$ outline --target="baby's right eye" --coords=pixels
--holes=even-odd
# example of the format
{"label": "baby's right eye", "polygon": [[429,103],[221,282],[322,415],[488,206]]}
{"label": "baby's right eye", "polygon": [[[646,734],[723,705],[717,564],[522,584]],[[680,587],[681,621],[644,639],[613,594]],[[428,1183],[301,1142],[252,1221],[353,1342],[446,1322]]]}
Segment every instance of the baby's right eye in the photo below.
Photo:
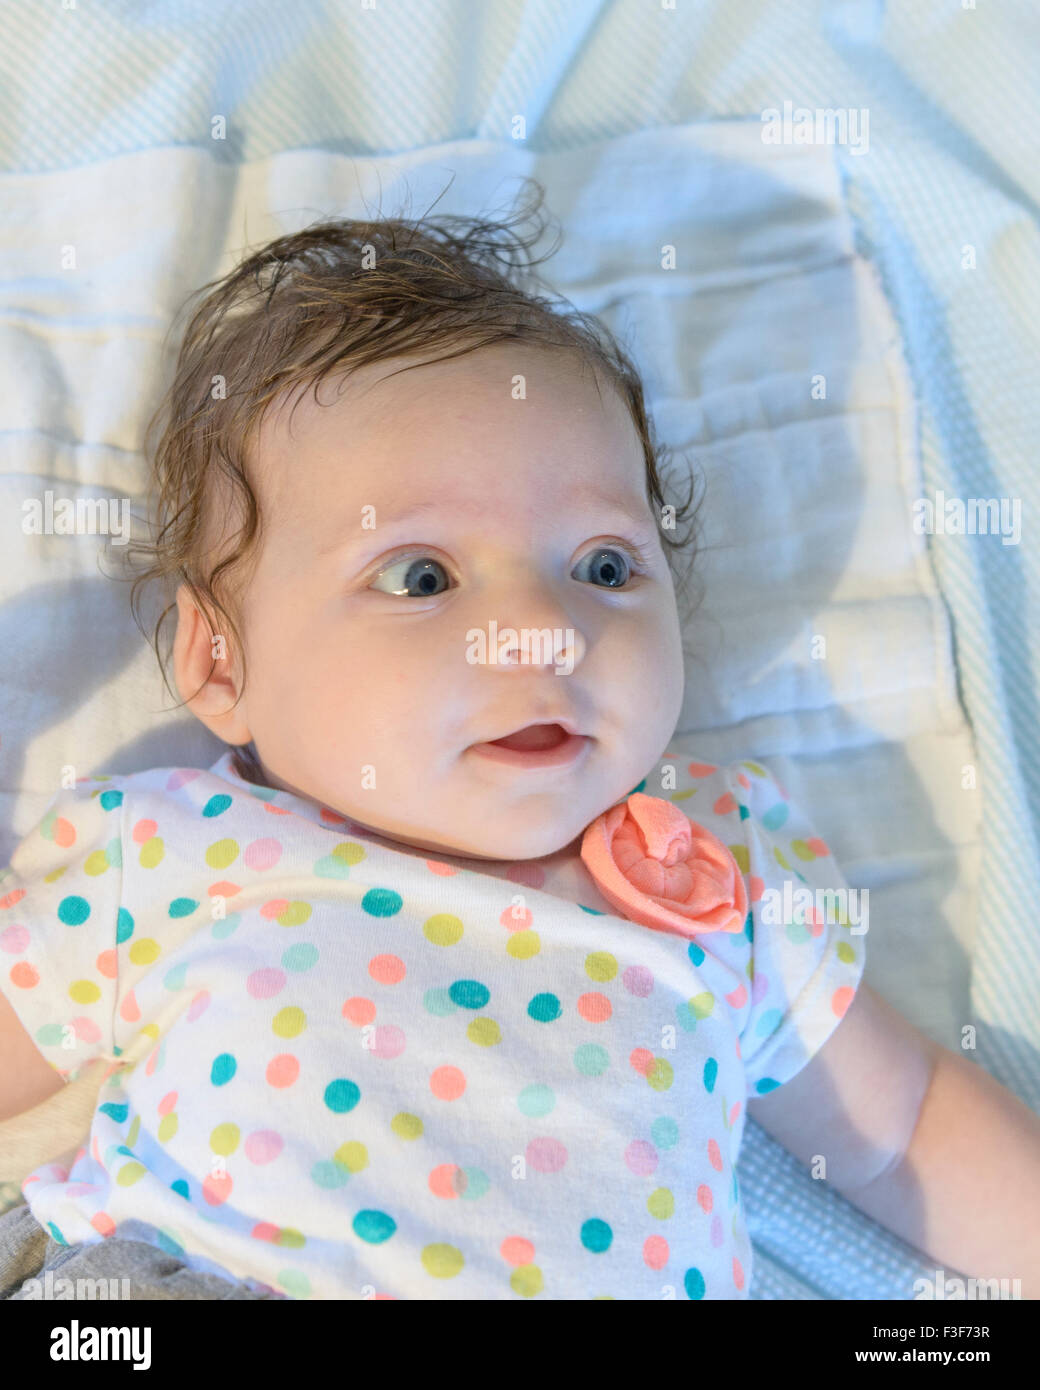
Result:
{"label": "baby's right eye", "polygon": [[[398,560],[380,571],[377,580],[382,579],[396,571],[404,570],[402,579],[391,588],[380,591],[402,596],[417,597],[427,597],[443,591],[436,588],[438,570],[447,579],[445,567],[429,555],[406,557]],[[379,587],[374,580],[370,588]]]}

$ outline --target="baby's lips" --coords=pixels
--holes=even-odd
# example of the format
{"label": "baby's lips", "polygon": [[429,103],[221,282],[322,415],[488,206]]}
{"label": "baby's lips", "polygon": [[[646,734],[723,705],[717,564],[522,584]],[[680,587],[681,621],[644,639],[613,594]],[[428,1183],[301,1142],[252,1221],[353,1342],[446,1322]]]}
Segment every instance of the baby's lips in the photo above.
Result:
{"label": "baby's lips", "polygon": [[637,792],[596,819],[585,829],[580,856],[604,898],[623,916],[651,928],[689,938],[712,931],[737,932],[743,929],[748,909],[747,892],[740,869],[728,848],[711,831],[691,820],[673,803]]}

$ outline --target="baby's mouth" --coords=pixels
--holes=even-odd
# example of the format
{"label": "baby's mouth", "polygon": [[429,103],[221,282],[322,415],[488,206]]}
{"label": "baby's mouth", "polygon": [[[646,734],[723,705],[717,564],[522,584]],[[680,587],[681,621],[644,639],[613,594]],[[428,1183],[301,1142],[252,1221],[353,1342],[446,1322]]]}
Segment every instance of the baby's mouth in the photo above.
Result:
{"label": "baby's mouth", "polygon": [[570,735],[558,724],[532,724],[502,738],[491,741],[492,745],[515,751],[538,751],[555,748],[567,740]]}

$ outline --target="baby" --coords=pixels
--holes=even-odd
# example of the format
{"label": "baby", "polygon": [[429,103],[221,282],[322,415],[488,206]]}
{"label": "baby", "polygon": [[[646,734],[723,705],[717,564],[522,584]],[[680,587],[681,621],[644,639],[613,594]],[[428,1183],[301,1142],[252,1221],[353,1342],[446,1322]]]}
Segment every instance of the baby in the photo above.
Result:
{"label": "baby", "polygon": [[97,1058],[112,1062],[83,1149],[33,1172],[22,1185],[34,1221],[64,1247],[144,1241],[195,1271],[263,1295],[303,1299],[747,1299],[753,1257],[736,1169],[747,1114],[858,1207],[952,1270],[1020,1280],[1023,1297],[1040,1297],[1040,1120],[980,1068],[932,1043],[863,984],[864,930],[841,911],[776,911],[797,887],[838,900],[848,888],[826,844],[767,768],[752,760],[720,765],[678,750],[684,645],[672,565],[682,549],[657,468],[659,457],[635,367],[602,326],[537,292],[530,247],[509,222],[435,218],[322,224],[272,242],[204,293],[185,336],[155,458],[162,524],[144,580],[164,580],[177,617],[173,667],[181,698],[229,750],[212,766],[78,779],[17,849],[1,882],[0,1119],[32,1107]]}

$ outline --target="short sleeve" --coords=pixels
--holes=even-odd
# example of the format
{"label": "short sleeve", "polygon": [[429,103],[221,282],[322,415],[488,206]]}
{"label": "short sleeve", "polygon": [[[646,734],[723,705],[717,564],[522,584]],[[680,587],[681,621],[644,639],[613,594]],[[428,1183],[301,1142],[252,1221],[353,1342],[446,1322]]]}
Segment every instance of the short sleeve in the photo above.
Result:
{"label": "short sleeve", "polygon": [[747,880],[750,912],[745,930],[751,933],[750,1007],[739,1036],[749,1096],[766,1094],[794,1077],[824,1044],[850,1006],[864,971],[868,894],[850,889],[826,841],[819,837],[802,809],[790,800],[774,776],[759,763],[740,761],[723,769],[741,818],[743,844],[730,845]]}
{"label": "short sleeve", "polygon": [[0,879],[0,988],[42,1054],[61,1075],[71,1080],[96,1056],[112,1055],[117,984],[117,934],[119,927],[122,878],[122,791],[116,778],[88,779],[58,794],[38,825],[19,843]]}

